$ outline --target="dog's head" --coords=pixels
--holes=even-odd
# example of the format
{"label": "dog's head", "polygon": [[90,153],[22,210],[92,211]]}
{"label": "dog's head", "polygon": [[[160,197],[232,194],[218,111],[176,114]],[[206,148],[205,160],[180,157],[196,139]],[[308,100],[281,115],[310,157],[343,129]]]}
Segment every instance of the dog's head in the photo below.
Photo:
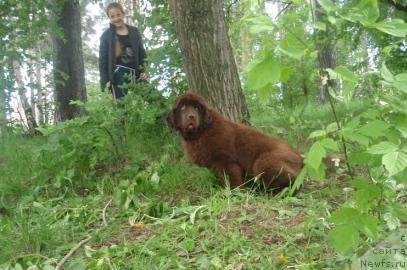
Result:
{"label": "dog's head", "polygon": [[179,131],[185,140],[192,140],[198,138],[205,129],[212,123],[212,119],[209,107],[204,98],[197,94],[191,92],[187,92],[177,98],[173,105],[172,110],[167,114],[166,118],[166,122],[169,127],[178,131]]}

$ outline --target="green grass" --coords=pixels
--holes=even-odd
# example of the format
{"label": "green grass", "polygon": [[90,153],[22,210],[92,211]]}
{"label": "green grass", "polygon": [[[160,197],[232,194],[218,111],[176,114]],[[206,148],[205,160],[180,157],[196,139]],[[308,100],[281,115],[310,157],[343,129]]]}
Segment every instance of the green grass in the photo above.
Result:
{"label": "green grass", "polygon": [[[350,262],[337,257],[326,241],[325,234],[329,228],[328,216],[344,199],[344,182],[330,181],[323,183],[307,182],[302,191],[294,198],[275,196],[265,192],[248,190],[231,190],[220,186],[212,173],[205,169],[194,166],[185,161],[180,149],[179,138],[159,126],[152,134],[138,129],[128,131],[120,146],[124,159],[110,163],[106,163],[80,178],[60,174],[63,184],[37,173],[39,166],[33,163],[33,158],[39,146],[46,144],[45,138],[26,138],[10,135],[1,143],[0,164],[0,269],[19,264],[25,269],[34,264],[43,269],[54,266],[80,241],[90,235],[92,239],[81,247],[65,264],[66,269],[345,269]],[[253,114],[253,123],[268,132],[285,137],[289,133],[288,139],[293,143],[299,139],[303,140],[308,134],[295,124],[287,126],[288,115],[272,116],[264,112]],[[303,125],[320,116],[322,122],[330,122],[327,111],[310,111],[296,120]],[[48,159],[59,158],[51,155]],[[56,171],[49,175],[59,175]]]}

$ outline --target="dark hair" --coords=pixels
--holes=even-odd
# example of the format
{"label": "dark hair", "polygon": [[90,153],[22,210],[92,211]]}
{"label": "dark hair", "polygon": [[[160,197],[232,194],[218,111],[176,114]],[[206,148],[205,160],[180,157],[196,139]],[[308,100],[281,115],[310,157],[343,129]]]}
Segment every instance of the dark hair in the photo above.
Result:
{"label": "dark hair", "polygon": [[122,5],[120,3],[116,2],[111,2],[113,3],[108,4],[106,8],[106,12],[107,16],[109,16],[108,11],[109,13],[109,10],[117,8],[115,9],[119,9],[124,15],[124,10]]}

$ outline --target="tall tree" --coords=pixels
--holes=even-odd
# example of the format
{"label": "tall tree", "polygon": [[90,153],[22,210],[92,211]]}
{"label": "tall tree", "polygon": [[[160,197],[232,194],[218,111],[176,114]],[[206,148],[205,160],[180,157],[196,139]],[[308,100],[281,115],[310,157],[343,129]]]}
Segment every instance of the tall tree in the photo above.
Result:
{"label": "tall tree", "polygon": [[57,24],[63,32],[63,37],[54,37],[54,72],[55,94],[56,107],[55,120],[60,121],[71,119],[80,114],[80,108],[69,103],[72,100],[86,101],[86,93],[84,73],[84,67],[82,50],[81,27],[81,20],[79,0],[65,0],[62,4],[62,8],[59,14],[57,14]]}
{"label": "tall tree", "polygon": [[[329,86],[334,86],[334,81],[330,80],[327,70],[328,68],[333,69],[336,67],[336,61],[335,38],[331,38],[336,36],[335,29],[329,24],[327,24],[326,31],[316,29],[314,36],[315,38],[315,44],[318,54],[318,64],[320,79],[318,80],[319,98],[320,102],[324,102],[326,98],[326,89],[324,85],[324,82],[326,78]],[[322,12],[322,8],[318,2],[319,1],[313,0],[313,22],[327,21],[324,18],[324,13]]]}
{"label": "tall tree", "polygon": [[241,121],[247,120],[249,116],[237,69],[225,23],[222,0],[203,0],[199,1],[179,0],[169,0],[171,14],[175,23],[176,29],[181,51],[183,63],[187,76],[189,88],[203,95],[209,102],[212,105],[233,121]]}
{"label": "tall tree", "polygon": [[0,134],[4,134],[7,121],[7,106],[6,83],[6,79],[4,73],[4,67],[0,68]]}
{"label": "tall tree", "polygon": [[21,105],[24,113],[22,121],[26,121],[28,128],[29,133],[34,133],[36,128],[38,127],[36,120],[35,121],[34,110],[32,106],[31,106],[26,95],[25,87],[24,82],[23,76],[21,70],[21,64],[17,61],[13,61],[12,65],[13,67],[13,73],[15,81],[17,85],[18,94]]}
{"label": "tall tree", "polygon": [[42,80],[43,74],[42,76],[41,56],[42,50],[40,46],[39,45],[35,52],[37,58],[34,64],[33,71],[35,79],[32,83],[36,86],[37,92],[36,103],[38,112],[37,117],[39,126],[44,126],[46,122],[47,123],[45,115],[47,114],[46,111],[47,104],[45,87],[43,87]]}

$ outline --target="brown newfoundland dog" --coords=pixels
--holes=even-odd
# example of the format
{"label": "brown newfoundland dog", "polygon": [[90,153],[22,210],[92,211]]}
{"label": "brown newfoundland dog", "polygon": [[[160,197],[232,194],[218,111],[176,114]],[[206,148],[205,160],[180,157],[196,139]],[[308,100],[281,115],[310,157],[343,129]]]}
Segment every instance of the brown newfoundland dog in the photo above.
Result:
{"label": "brown newfoundland dog", "polygon": [[298,175],[303,165],[303,160],[300,154],[283,141],[267,136],[252,128],[241,124],[234,123],[228,120],[208,105],[204,98],[195,93],[187,92],[177,98],[171,110],[166,117],[166,122],[169,127],[178,131],[182,137],[182,141],[184,152],[190,161],[198,165],[212,169],[220,179],[228,178],[231,188],[243,186],[254,179],[260,179],[264,186],[278,192],[288,186]]}

